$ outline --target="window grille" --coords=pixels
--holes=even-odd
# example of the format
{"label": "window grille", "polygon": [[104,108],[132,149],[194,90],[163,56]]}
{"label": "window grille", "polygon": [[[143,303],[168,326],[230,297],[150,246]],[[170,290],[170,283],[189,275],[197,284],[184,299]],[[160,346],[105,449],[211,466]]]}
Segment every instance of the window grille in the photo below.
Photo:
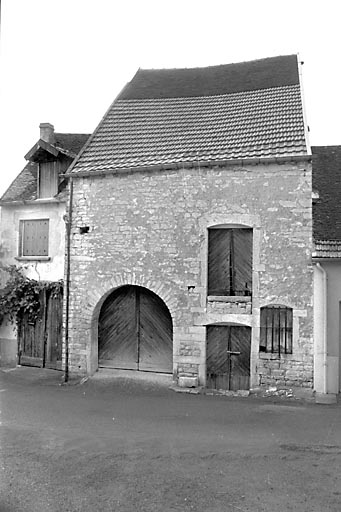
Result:
{"label": "window grille", "polygon": [[261,308],[260,321],[260,351],[269,353],[288,354],[292,354],[292,342],[293,336],[292,332],[293,318],[293,313],[292,308],[277,305],[273,305]]}

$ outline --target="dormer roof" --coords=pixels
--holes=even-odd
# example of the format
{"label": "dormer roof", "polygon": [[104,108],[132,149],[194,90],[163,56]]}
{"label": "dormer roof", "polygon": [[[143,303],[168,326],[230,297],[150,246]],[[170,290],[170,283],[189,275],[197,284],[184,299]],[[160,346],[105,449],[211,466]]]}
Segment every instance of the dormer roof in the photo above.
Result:
{"label": "dormer roof", "polygon": [[55,140],[53,144],[42,139],[37,142],[26,155],[25,157],[29,162],[11,184],[1,198],[0,203],[12,204],[13,202],[32,201],[37,199],[37,191],[38,163],[43,161],[54,160],[60,158],[68,158],[70,165],[90,136],[89,134],[74,134],[54,133]]}

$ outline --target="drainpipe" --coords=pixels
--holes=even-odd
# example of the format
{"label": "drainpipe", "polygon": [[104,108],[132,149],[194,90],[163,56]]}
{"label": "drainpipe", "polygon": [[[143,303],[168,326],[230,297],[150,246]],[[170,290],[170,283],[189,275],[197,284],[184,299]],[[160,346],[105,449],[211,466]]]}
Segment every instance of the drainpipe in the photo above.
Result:
{"label": "drainpipe", "polygon": [[70,256],[71,236],[72,214],[73,190],[73,179],[74,178],[70,177],[69,182],[69,194],[68,213],[68,217],[66,220],[66,255],[65,288],[65,299],[66,303],[65,312],[65,369],[64,378],[65,382],[68,382],[69,376],[69,324],[70,290]]}
{"label": "drainpipe", "polygon": [[327,359],[327,274],[324,268],[319,264],[321,263],[316,263],[316,266],[322,274],[323,292],[323,364],[324,368],[323,385],[323,393],[327,394],[327,364],[328,366]]}

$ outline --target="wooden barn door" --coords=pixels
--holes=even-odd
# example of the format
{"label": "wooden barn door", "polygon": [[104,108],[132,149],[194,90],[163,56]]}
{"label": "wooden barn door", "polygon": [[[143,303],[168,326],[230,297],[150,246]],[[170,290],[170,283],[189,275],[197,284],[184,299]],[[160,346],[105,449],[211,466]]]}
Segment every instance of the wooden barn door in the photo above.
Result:
{"label": "wooden barn door", "polygon": [[145,291],[139,291],[139,369],[145,371],[172,373],[173,365],[172,334],[172,321],[168,309],[158,296],[152,293]]}
{"label": "wooden barn door", "polygon": [[112,368],[171,373],[172,369],[172,319],[166,306],[158,296],[144,288],[135,286],[123,286],[110,295],[103,304],[99,319],[98,334],[99,366]]}
{"label": "wooden barn door", "polygon": [[207,326],[207,388],[230,390],[245,390],[249,389],[250,379],[250,359],[251,337],[251,328],[242,326]]}

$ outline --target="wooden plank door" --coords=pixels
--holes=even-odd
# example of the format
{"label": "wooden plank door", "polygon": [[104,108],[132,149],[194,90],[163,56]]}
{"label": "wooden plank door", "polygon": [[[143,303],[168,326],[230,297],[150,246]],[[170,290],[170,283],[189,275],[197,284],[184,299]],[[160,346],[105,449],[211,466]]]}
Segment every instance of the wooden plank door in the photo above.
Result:
{"label": "wooden plank door", "polygon": [[46,342],[45,351],[45,367],[60,370],[62,369],[62,307],[63,301],[61,293],[57,295],[51,294],[48,299],[47,304],[46,332],[45,337]]}
{"label": "wooden plank door", "polygon": [[229,356],[230,360],[230,390],[248,390],[250,386],[250,360],[251,338],[251,327],[241,326],[231,326],[230,333],[230,341],[229,348],[230,352]]}
{"label": "wooden plank door", "polygon": [[251,328],[242,326],[207,326],[207,387],[215,389],[236,390],[249,389],[250,369]]}
{"label": "wooden plank door", "polygon": [[161,299],[155,294],[140,288],[139,298],[139,369],[143,371],[148,371],[168,373],[172,373],[173,367],[172,320],[168,309]]}
{"label": "wooden plank door", "polygon": [[98,342],[99,366],[123,369],[138,369],[137,325],[136,312],[136,291],[134,287],[130,286],[124,286],[117,290],[108,297],[102,306],[99,319],[98,334]]}
{"label": "wooden plank door", "polygon": [[46,310],[43,305],[44,303],[43,293],[40,293],[40,301],[42,305],[39,311],[38,316],[34,322],[27,313],[20,321],[18,327],[19,362],[20,365],[43,367],[44,365],[44,351]]}

